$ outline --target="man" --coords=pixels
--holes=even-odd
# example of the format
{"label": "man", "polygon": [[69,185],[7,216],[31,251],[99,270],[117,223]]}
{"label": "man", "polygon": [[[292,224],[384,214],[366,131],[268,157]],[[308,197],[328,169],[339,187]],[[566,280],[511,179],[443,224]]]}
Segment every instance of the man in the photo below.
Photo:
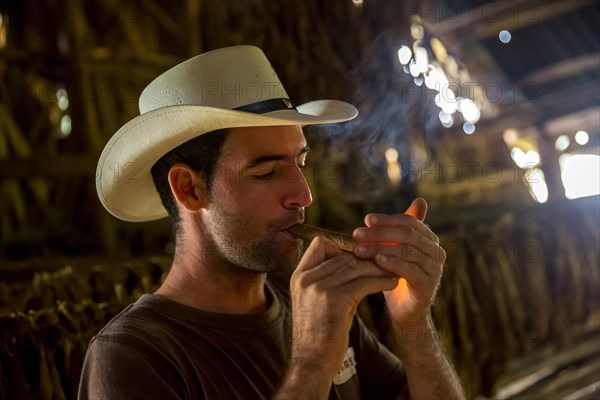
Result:
{"label": "man", "polygon": [[[301,170],[309,150],[301,126],[344,121],[356,117],[356,108],[346,103],[328,100],[311,102],[294,108],[263,52],[253,46],[236,46],[205,53],[170,69],[151,83],[140,96],[140,115],[120,129],[107,144],[99,160],[97,186],[101,202],[114,215],[127,221],[145,221],[169,216],[176,236],[176,249],[171,271],[157,292],[145,295],[109,323],[91,342],[82,373],[79,397],[95,399],[223,399],[278,398],[282,399],[367,398],[462,398],[462,390],[436,336],[429,310],[440,277],[445,256],[436,235],[423,224],[427,206],[422,199],[415,200],[405,215],[370,214],[353,235],[357,243],[352,253],[344,252],[323,238],[316,238],[302,255],[302,242],[286,230],[301,221],[313,198]],[[384,291],[401,353],[396,357],[383,347],[356,316],[356,307],[366,295]],[[114,167],[133,170],[127,178],[115,179]],[[294,270],[289,283],[279,275]]]}

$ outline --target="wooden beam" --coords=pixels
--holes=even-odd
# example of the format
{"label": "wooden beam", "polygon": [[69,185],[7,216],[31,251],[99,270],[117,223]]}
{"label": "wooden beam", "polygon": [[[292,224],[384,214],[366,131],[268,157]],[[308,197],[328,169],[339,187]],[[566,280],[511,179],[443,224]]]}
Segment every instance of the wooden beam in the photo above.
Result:
{"label": "wooden beam", "polygon": [[547,134],[554,137],[564,134],[574,133],[578,130],[584,130],[590,132],[600,132],[600,106],[592,107],[573,113],[546,121],[544,125],[544,129]]}
{"label": "wooden beam", "polygon": [[537,139],[538,150],[541,161],[541,169],[543,171],[548,193],[548,201],[565,199],[565,188],[562,181],[559,160],[559,155],[555,148],[554,139],[545,131],[543,126],[539,126],[540,134]]}
{"label": "wooden beam", "polygon": [[590,100],[598,97],[598,89],[597,85],[591,85],[588,83],[584,83],[570,87],[567,89],[547,94],[537,99],[532,100],[532,104],[549,117],[554,117],[571,114],[576,109],[584,109],[590,107],[594,102]]}
{"label": "wooden beam", "polygon": [[151,1],[145,1],[141,3],[141,4],[144,9],[154,18],[157,24],[161,26],[178,42],[184,42],[189,39],[187,38],[183,28],[178,21],[175,21],[157,2]]}
{"label": "wooden beam", "polygon": [[[477,132],[482,132],[488,135],[501,135],[505,129],[512,128],[518,129],[533,128],[537,126],[542,125],[544,132],[550,137],[554,138],[562,134],[569,133],[574,133],[578,130],[584,130],[590,133],[596,132],[600,132],[600,106],[596,106],[588,107],[582,110],[562,115],[551,114],[543,111],[560,104],[563,98],[559,96],[559,100],[553,100],[552,103],[547,102],[529,103],[530,107],[519,107],[509,110],[505,110],[493,118],[482,120],[476,124]],[[456,126],[456,134],[462,134],[462,127]],[[535,128],[534,130],[539,133],[539,129]]]}
{"label": "wooden beam", "polygon": [[186,14],[187,36],[188,44],[188,55],[191,57],[198,55],[202,52],[202,29],[201,29],[202,5],[201,0],[186,0],[185,6]]}
{"label": "wooden beam", "polygon": [[457,220],[466,225],[477,223],[489,228],[490,224],[508,214],[513,215],[516,224],[528,224],[531,219],[538,219],[544,216],[555,216],[561,214],[567,214],[575,211],[580,212],[585,212],[592,224],[596,224],[600,219],[600,196],[591,196],[572,200],[557,199],[542,203],[533,202],[529,204],[521,203],[516,204],[510,203],[501,203],[490,205],[467,206],[444,209],[431,210],[427,217],[428,224],[432,226],[436,232],[455,232]]}
{"label": "wooden beam", "polygon": [[435,30],[438,35],[456,34],[458,30],[467,31],[476,39],[483,39],[497,35],[502,30],[515,30],[523,27],[540,23],[546,20],[593,4],[596,0],[541,1],[513,0],[509,1],[502,1],[493,2],[479,6],[456,15],[450,15],[451,7],[439,9],[440,3],[432,2],[420,12],[425,13],[425,19],[434,26]]}
{"label": "wooden beam", "polygon": [[575,0],[563,1],[559,0],[554,2],[546,1],[515,1],[516,7],[509,13],[498,13],[498,21],[495,17],[476,26],[473,33],[476,38],[483,39],[495,36],[502,30],[513,31],[528,26],[538,24],[544,21],[573,11],[595,3],[595,0]]}
{"label": "wooden beam", "polygon": [[141,73],[144,77],[149,76],[154,78],[167,69],[183,61],[183,58],[161,54],[154,54],[150,55],[146,54],[143,58],[131,59],[118,59],[108,60],[98,59],[91,57],[84,60],[84,65],[86,69],[93,73],[117,74],[121,77],[126,77],[133,76],[138,77]]}
{"label": "wooden beam", "polygon": [[597,69],[600,64],[600,51],[592,54],[589,54],[574,58],[561,61],[536,70],[519,80],[521,84],[529,83],[542,84],[574,75],[593,69]]}
{"label": "wooden beam", "polygon": [[509,14],[511,10],[518,6],[522,1],[498,1],[470,9],[459,14],[451,15],[452,11],[452,6],[448,6],[439,1],[428,1],[426,5],[422,6],[420,12],[423,18],[430,24],[437,34],[443,37],[463,28],[468,27],[473,24],[477,24],[485,21],[494,15]]}
{"label": "wooden beam", "polygon": [[55,157],[28,159],[0,159],[0,178],[10,177],[20,179],[27,179],[35,176],[52,177],[72,177],[87,176],[94,177],[99,154],[85,154],[81,155],[62,155],[59,157]]}

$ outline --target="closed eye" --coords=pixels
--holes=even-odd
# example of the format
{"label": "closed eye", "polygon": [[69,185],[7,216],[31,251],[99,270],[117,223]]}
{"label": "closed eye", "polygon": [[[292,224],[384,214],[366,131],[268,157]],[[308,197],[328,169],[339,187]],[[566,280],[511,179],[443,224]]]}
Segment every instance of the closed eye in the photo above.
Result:
{"label": "closed eye", "polygon": [[[253,174],[252,177],[257,180],[263,181],[267,181],[274,177],[277,172],[278,167],[275,167],[275,168],[268,172],[263,174]],[[297,164],[297,166],[300,170],[304,170],[306,169],[306,165],[304,164]]]}
{"label": "closed eye", "polygon": [[253,178],[264,181],[268,180],[274,176],[275,172],[274,170],[269,172],[268,173],[256,175],[253,175]]}

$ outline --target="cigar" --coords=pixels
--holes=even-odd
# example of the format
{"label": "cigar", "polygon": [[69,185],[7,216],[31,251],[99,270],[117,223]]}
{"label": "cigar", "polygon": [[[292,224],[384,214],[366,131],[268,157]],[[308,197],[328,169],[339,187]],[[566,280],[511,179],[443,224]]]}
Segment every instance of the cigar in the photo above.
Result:
{"label": "cigar", "polygon": [[315,237],[320,236],[332,241],[336,246],[345,251],[352,253],[355,243],[351,235],[341,233],[303,224],[296,224],[287,230],[295,237],[308,241],[312,241]]}

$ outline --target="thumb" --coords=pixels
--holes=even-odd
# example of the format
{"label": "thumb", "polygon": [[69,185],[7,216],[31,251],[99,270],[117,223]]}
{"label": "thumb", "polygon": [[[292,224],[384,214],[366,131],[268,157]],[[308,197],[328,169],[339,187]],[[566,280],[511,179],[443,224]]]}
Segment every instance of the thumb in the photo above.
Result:
{"label": "thumb", "polygon": [[422,198],[416,198],[411,204],[405,213],[412,216],[420,221],[424,221],[427,213],[427,205],[426,201]]}
{"label": "thumb", "polygon": [[330,259],[345,253],[329,240],[321,236],[316,236],[312,241],[306,250],[299,263],[296,269],[298,271],[311,269]]}

